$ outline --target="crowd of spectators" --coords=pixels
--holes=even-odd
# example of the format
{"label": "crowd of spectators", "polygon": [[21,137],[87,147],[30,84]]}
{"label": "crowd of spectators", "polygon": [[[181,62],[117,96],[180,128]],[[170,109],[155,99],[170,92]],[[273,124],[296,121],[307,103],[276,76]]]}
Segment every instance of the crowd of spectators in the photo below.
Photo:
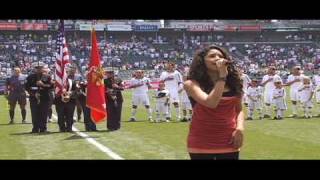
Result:
{"label": "crowd of spectators", "polygon": [[[319,68],[320,60],[320,49],[315,42],[301,42],[307,40],[312,40],[312,36],[308,35],[303,35],[287,34],[282,38],[288,41],[279,43],[274,40],[267,42],[262,42],[256,41],[257,36],[253,37],[252,42],[232,42],[227,41],[229,38],[221,34],[210,34],[200,35],[194,34],[180,35],[174,38],[163,35],[151,36],[136,35],[132,34],[126,38],[119,38],[113,35],[107,35],[99,33],[98,38],[103,66],[112,66],[123,70],[138,69],[153,69],[157,73],[163,70],[165,62],[172,61],[176,62],[179,66],[179,68],[183,68],[191,63],[194,52],[203,46],[214,43],[223,47],[230,51],[232,56],[238,65],[248,73],[253,76],[260,76],[264,73],[264,69],[272,64],[276,66],[280,72],[284,74],[294,65],[299,65],[303,66],[304,70],[309,71]],[[0,76],[2,77],[11,75],[11,69],[15,66],[20,66],[24,73],[29,73],[32,62],[42,61],[48,64],[50,69],[54,69],[56,46],[56,33],[50,31],[42,32],[20,31],[18,32],[0,32]],[[90,35],[79,32],[70,32],[66,34],[67,42],[69,49],[71,60],[76,63],[82,72],[86,70],[91,50],[90,39]],[[262,38],[268,36],[263,33]],[[237,38],[241,39],[241,35]]]}

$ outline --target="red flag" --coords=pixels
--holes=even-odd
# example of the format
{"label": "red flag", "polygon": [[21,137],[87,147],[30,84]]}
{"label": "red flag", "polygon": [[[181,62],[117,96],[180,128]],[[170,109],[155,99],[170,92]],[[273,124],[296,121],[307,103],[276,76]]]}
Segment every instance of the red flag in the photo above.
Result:
{"label": "red flag", "polygon": [[97,123],[104,121],[107,117],[106,106],[105,93],[105,89],[103,79],[104,72],[100,62],[100,56],[99,49],[96,37],[96,33],[94,29],[92,31],[92,42],[91,59],[89,65],[89,71],[87,77],[88,81],[87,90],[87,100],[86,104],[91,110],[91,117],[94,122]]}

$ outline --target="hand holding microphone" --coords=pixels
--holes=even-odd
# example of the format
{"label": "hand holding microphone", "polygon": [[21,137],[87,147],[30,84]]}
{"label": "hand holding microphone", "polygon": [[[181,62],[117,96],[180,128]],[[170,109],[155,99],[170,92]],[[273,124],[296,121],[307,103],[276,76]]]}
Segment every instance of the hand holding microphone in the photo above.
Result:
{"label": "hand holding microphone", "polygon": [[226,59],[220,59],[216,61],[216,65],[219,72],[219,76],[222,77],[226,77],[228,75],[228,71],[227,68],[230,63],[230,61]]}

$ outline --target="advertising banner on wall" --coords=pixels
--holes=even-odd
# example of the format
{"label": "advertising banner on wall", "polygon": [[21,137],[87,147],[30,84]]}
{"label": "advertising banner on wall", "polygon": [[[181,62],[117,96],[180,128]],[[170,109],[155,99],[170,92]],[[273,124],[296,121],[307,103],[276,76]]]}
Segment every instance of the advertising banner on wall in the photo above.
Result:
{"label": "advertising banner on wall", "polygon": [[[79,24],[79,27],[80,31],[91,31],[92,29],[92,24]],[[94,26],[96,31],[104,31],[105,27],[105,25],[101,24],[95,24]]]}
{"label": "advertising banner on wall", "polygon": [[48,30],[48,24],[42,23],[24,23],[20,25],[20,29],[23,30]]}
{"label": "advertising banner on wall", "polygon": [[158,26],[156,25],[135,25],[134,27],[134,31],[158,31]]}
{"label": "advertising banner on wall", "polygon": [[132,31],[132,26],[130,25],[117,25],[111,24],[113,25],[108,24],[110,25],[107,25],[107,31]]}
{"label": "advertising banner on wall", "polygon": [[241,31],[261,31],[261,26],[259,25],[241,25],[239,29]]}
{"label": "advertising banner on wall", "polygon": [[16,23],[0,23],[0,30],[17,30],[18,27]]}

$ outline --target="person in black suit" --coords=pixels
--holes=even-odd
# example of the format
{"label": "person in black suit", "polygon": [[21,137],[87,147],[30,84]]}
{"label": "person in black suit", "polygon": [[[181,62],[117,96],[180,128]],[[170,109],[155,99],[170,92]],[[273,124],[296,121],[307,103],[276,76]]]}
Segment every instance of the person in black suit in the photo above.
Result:
{"label": "person in black suit", "polygon": [[106,108],[107,114],[107,129],[110,131],[114,131],[120,129],[121,116],[123,99],[121,91],[124,90],[121,78],[115,77],[114,71],[106,71],[106,75],[107,77],[104,81],[106,93],[105,96],[107,104]]}
{"label": "person in black suit", "polygon": [[52,81],[51,77],[46,74],[46,71],[43,63],[37,63],[36,65],[32,64],[35,68],[35,72],[29,75],[26,80],[25,89],[28,91],[29,95],[30,106],[32,119],[33,128],[31,133],[43,133],[48,132],[47,129],[47,120],[49,105],[50,96],[49,94],[51,90],[54,86],[54,82]]}
{"label": "person in black suit", "polygon": [[87,82],[83,80],[78,83],[80,84],[77,84],[77,94],[78,100],[81,105],[83,112],[84,122],[85,126],[85,130],[88,131],[97,131],[96,125],[95,124],[92,120],[90,114],[90,107],[89,109],[86,105],[86,100],[87,96],[86,92],[87,88]]}
{"label": "person in black suit", "polygon": [[73,115],[75,110],[76,102],[76,94],[75,90],[76,90],[76,82],[68,77],[67,79],[67,83],[66,88],[62,89],[62,94],[57,94],[56,93],[54,102],[55,100],[56,111],[58,115],[58,123],[60,132],[72,132],[73,119]]}

